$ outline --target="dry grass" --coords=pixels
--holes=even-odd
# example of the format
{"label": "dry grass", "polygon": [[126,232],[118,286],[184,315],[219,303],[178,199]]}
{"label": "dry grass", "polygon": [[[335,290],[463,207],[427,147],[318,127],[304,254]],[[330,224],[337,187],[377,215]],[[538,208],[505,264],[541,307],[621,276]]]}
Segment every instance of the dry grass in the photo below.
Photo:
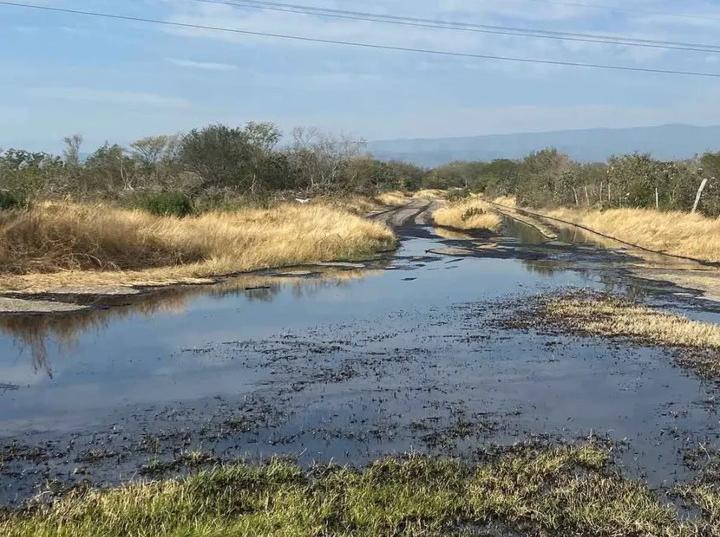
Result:
{"label": "dry grass", "polygon": [[384,205],[393,207],[406,205],[412,201],[412,197],[405,193],[400,191],[390,191],[379,194],[374,198]]}
{"label": "dry grass", "polygon": [[680,212],[662,212],[645,209],[614,209],[603,211],[590,211],[570,209],[554,209],[542,214],[584,226],[592,230],[626,242],[656,251],[710,261],[720,261],[720,219],[711,219],[700,215]]}
{"label": "dry grass", "polygon": [[494,199],[493,202],[507,207],[511,207],[513,208],[517,206],[517,203],[516,198],[509,196],[501,196]]}
{"label": "dry grass", "polygon": [[438,189],[422,189],[413,193],[412,197],[416,199],[423,199],[436,200],[445,199],[447,195],[447,191]]}
{"label": "dry grass", "polygon": [[531,312],[532,322],[548,324],[579,333],[602,336],[627,338],[640,343],[671,347],[682,351],[679,356],[681,363],[710,378],[720,379],[720,325],[706,322],[692,320],[682,315],[662,311],[621,298],[604,294],[581,291],[568,293],[555,297],[541,297],[539,310]]}
{"label": "dry grass", "polygon": [[321,197],[313,200],[313,204],[327,206],[348,211],[354,214],[364,216],[373,212],[385,210],[389,207],[397,207],[405,205],[411,202],[414,197],[401,191],[387,191],[379,194],[373,197],[357,195],[350,195]]}
{"label": "dry grass", "polygon": [[54,204],[46,203],[29,210],[0,213],[0,290],[40,290],[69,285],[154,285],[188,281],[263,268],[334,260],[359,259],[394,246],[395,239],[391,231],[383,225],[322,205],[301,206],[286,204],[270,209],[250,209],[234,212],[216,212],[190,218],[158,217],[142,212],[76,204]]}
{"label": "dry grass", "polygon": [[720,325],[692,320],[680,315],[661,311],[623,299],[607,295],[594,295],[583,293],[566,295],[551,299],[545,305],[546,310],[551,316],[566,318],[576,326],[592,334],[609,335],[640,338],[664,345],[700,348],[709,348],[720,349]]}
{"label": "dry grass", "polygon": [[25,510],[0,513],[0,534],[7,537],[36,536],[49,537],[254,536],[300,537],[325,535],[354,537],[476,535],[509,535],[611,537],[632,536],[695,537],[717,535],[717,502],[702,491],[687,495],[688,502],[698,503],[704,517],[684,522],[674,507],[654,494],[645,484],[624,478],[612,469],[608,450],[591,445],[535,449],[524,447],[474,466],[447,459],[413,456],[408,458],[379,460],[361,471],[343,467],[318,468],[309,475],[293,464],[277,461],[264,466],[226,465],[181,479],[131,484],[116,489],[76,492],[51,504]]}
{"label": "dry grass", "polygon": [[502,223],[502,217],[488,204],[482,201],[475,199],[468,200],[450,204],[437,210],[433,214],[433,219],[437,225],[460,230],[470,230],[497,231],[500,227]]}

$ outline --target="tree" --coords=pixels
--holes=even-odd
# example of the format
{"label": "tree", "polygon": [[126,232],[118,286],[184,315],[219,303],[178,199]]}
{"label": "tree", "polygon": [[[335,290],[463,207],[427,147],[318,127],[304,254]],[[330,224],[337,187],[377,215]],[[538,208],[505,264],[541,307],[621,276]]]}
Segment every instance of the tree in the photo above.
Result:
{"label": "tree", "polygon": [[61,158],[42,152],[31,152],[23,150],[9,149],[0,153],[0,190],[16,193],[23,198],[29,198],[43,192],[50,192],[61,189],[65,181],[65,166]]}
{"label": "tree", "polygon": [[165,186],[169,179],[178,175],[179,171],[177,164],[180,138],[178,135],[162,135],[143,138],[131,143],[132,156],[138,163],[138,168],[145,177],[147,183],[151,185],[158,184]]}
{"label": "tree", "polygon": [[180,147],[180,159],[187,167],[201,178],[201,188],[211,187],[232,187],[255,194],[264,188],[264,171],[273,167],[272,151],[280,137],[280,132],[270,123],[249,123],[243,128],[232,128],[219,124],[210,126],[200,130],[194,129],[183,138]]}
{"label": "tree", "polygon": [[75,134],[64,138],[65,148],[63,153],[65,164],[70,168],[77,168],[81,165],[80,158],[80,148],[84,138],[79,134]]}
{"label": "tree", "polygon": [[522,162],[520,169],[522,181],[517,184],[516,191],[519,204],[540,206],[552,204],[557,180],[571,169],[571,162],[568,156],[553,147],[529,154]]}
{"label": "tree", "polygon": [[321,193],[340,190],[348,186],[343,183],[343,176],[350,161],[359,156],[365,143],[345,136],[334,137],[325,134],[316,129],[295,128],[292,133],[293,142],[288,155],[293,173],[297,180],[297,185],[309,191]]}
{"label": "tree", "polygon": [[135,162],[132,158],[128,156],[123,148],[116,144],[111,145],[107,142],[86,159],[85,165],[85,173],[82,174],[81,187],[86,193],[93,190],[103,192],[118,190],[134,190],[136,177]]}

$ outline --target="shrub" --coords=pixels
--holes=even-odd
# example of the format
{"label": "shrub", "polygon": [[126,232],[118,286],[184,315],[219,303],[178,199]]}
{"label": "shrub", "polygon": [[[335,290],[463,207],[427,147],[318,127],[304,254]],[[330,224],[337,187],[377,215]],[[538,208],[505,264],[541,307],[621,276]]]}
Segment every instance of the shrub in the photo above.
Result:
{"label": "shrub", "polygon": [[23,208],[27,207],[28,203],[26,196],[15,192],[8,191],[4,191],[0,190],[0,210],[7,210],[12,209]]}
{"label": "shrub", "polygon": [[185,194],[178,192],[157,192],[155,193],[148,193],[138,197],[133,204],[136,208],[142,209],[154,215],[161,216],[172,216],[183,217],[193,213],[193,204],[191,199]]}
{"label": "shrub", "polygon": [[454,189],[449,189],[447,193],[447,197],[448,201],[453,202],[460,201],[465,199],[469,197],[471,193],[468,188],[452,188]]}

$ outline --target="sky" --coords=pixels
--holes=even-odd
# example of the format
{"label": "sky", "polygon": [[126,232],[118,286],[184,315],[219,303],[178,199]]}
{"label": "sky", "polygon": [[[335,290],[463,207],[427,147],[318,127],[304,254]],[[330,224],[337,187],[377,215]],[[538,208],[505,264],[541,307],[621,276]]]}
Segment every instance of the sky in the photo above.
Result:
{"label": "sky", "polygon": [[[583,128],[643,126],[671,123],[720,124],[720,79],[541,65],[340,46],[40,11],[0,4],[0,148],[16,147],[52,151],[60,150],[64,135],[83,134],[86,152],[107,140],[125,145],[142,136],[183,132],[215,122],[236,126],[251,121],[272,121],[286,134],[296,125],[364,139],[427,138]],[[421,28],[272,11],[192,0],[26,0],[33,4],[262,32],[467,53],[689,71],[720,73],[720,53],[678,51],[488,34],[455,30]],[[720,0],[416,0],[284,0],[302,5],[482,24],[720,45]]]}

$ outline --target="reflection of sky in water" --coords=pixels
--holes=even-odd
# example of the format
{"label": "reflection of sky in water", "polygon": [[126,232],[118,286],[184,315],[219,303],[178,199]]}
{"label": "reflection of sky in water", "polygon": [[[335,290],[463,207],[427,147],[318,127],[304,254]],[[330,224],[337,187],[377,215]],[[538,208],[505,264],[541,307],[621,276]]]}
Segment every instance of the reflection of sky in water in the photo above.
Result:
{"label": "reflection of sky in water", "polygon": [[[617,284],[617,275],[560,270],[550,262],[509,259],[439,257],[423,260],[427,250],[439,246],[436,240],[417,238],[406,240],[389,270],[372,272],[362,277],[346,276],[339,281],[310,280],[277,285],[270,289],[239,290],[237,283],[213,288],[200,288],[166,293],[131,306],[60,317],[6,317],[0,326],[0,383],[19,384],[19,390],[0,392],[0,420],[15,421],[26,418],[79,417],[83,411],[114,408],[129,404],[188,400],[215,395],[235,395],[269,380],[268,371],[257,371],[242,365],[223,350],[223,343],[260,339],[285,333],[309,331],[316,327],[358,321],[374,323],[380,328],[399,312],[447,307],[453,304],[496,299],[519,293],[533,294],[558,287]],[[536,246],[540,243],[525,226],[513,240]]]}

